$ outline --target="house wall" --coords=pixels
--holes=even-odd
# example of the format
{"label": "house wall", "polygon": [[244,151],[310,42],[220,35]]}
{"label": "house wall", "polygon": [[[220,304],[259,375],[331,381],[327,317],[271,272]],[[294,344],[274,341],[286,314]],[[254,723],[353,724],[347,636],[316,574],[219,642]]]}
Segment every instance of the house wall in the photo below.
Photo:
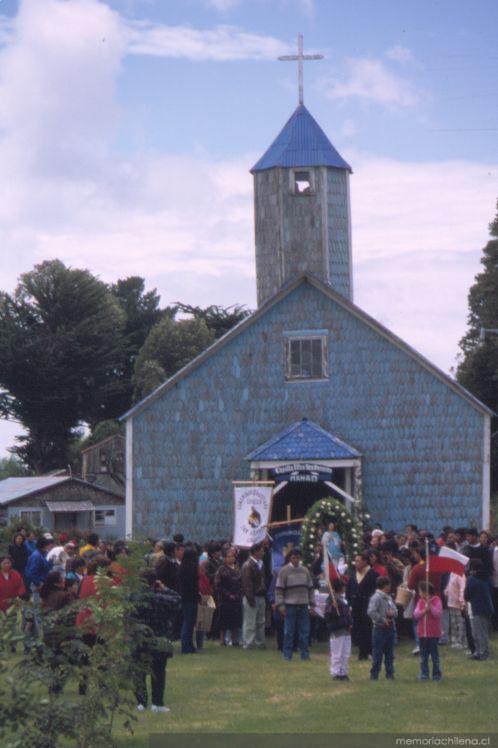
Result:
{"label": "house wall", "polygon": [[125,513],[124,500],[119,497],[98,491],[89,486],[74,482],[76,483],[63,483],[11,503],[6,507],[8,522],[20,516],[21,511],[33,511],[40,510],[42,514],[41,525],[49,529],[54,529],[54,514],[46,508],[46,501],[91,501],[97,509],[116,509],[116,524],[112,526],[94,526],[92,513],[87,512],[78,513],[77,529],[83,531],[95,530],[102,538],[125,538]]}
{"label": "house wall", "polygon": [[[358,449],[363,454],[363,495],[374,519],[387,528],[402,528],[410,521],[437,531],[444,525],[481,524],[483,499],[484,415],[411,356],[314,287],[305,281],[214,355],[133,418],[132,469],[134,535],[168,535],[179,530],[198,540],[232,535],[232,480],[249,478],[249,465],[244,456],[283,428],[306,416]],[[321,382],[286,382],[284,377],[285,331],[328,329],[329,380]]]}

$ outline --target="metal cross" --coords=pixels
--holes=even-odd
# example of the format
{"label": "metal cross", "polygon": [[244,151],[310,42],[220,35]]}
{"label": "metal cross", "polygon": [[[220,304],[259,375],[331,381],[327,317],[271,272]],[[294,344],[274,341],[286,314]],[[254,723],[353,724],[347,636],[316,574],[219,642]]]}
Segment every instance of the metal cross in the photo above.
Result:
{"label": "metal cross", "polygon": [[312,55],[303,55],[303,34],[298,34],[298,55],[285,55],[277,57],[281,61],[298,61],[298,82],[299,104],[303,104],[303,61],[323,59],[323,55],[318,54]]}

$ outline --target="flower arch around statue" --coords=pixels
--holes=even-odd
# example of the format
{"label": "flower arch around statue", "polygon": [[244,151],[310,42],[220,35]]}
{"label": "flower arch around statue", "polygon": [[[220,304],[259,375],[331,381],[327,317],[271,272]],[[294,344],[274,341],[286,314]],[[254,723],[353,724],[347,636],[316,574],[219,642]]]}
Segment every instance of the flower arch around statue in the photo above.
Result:
{"label": "flower arch around statue", "polygon": [[315,546],[321,542],[321,534],[327,529],[328,523],[334,522],[335,528],[345,546],[345,555],[348,562],[359,551],[364,523],[370,516],[363,510],[356,511],[354,516],[347,510],[343,502],[332,497],[326,497],[315,502],[310,508],[306,514],[302,524],[301,535],[301,542],[303,554],[303,560],[306,565],[310,565],[313,559]]}

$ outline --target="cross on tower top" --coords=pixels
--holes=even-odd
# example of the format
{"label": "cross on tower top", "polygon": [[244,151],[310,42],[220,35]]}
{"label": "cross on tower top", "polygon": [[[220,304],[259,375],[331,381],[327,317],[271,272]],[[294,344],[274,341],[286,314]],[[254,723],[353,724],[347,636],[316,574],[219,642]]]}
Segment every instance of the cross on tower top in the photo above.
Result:
{"label": "cross on tower top", "polygon": [[312,55],[303,55],[303,34],[298,34],[298,51],[297,55],[285,55],[277,57],[281,61],[298,61],[298,84],[299,104],[303,104],[304,97],[303,86],[303,61],[323,59],[323,55],[318,54]]}

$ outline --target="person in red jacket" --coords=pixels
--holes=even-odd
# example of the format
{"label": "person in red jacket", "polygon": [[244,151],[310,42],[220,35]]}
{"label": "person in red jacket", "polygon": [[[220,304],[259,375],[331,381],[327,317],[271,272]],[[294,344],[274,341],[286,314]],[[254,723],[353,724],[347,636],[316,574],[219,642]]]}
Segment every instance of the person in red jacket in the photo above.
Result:
{"label": "person in red jacket", "polygon": [[381,556],[380,551],[376,550],[370,550],[368,553],[369,563],[372,570],[376,572],[380,576],[387,577],[388,575],[387,569],[381,562]]}
{"label": "person in red jacket", "polygon": [[442,614],[442,605],[441,598],[435,594],[434,585],[429,582],[420,582],[418,588],[420,597],[413,613],[414,618],[417,623],[417,631],[420,649],[420,671],[419,680],[429,680],[429,668],[428,663],[430,655],[432,661],[432,680],[437,681],[442,679],[439,657],[438,642],[442,632],[441,620]]}
{"label": "person in red jacket", "polygon": [[20,573],[13,568],[11,556],[4,556],[0,561],[0,609],[4,614],[15,601],[15,600],[26,594],[26,590],[23,579]]}
{"label": "person in red jacket", "polygon": [[[409,548],[412,560],[412,569],[409,576],[407,585],[409,589],[415,591],[415,606],[418,602],[419,598],[419,584],[426,580],[426,561],[425,563],[426,554],[425,549],[417,542],[412,542]],[[435,593],[441,597],[442,591],[442,583],[443,573],[432,570],[430,564],[430,556],[429,558],[429,581],[434,587]],[[412,652],[414,656],[420,653],[417,629],[415,624],[414,631],[416,646]]]}
{"label": "person in red jacket", "polygon": [[[82,579],[79,591],[79,598],[83,600],[98,595],[95,583],[95,576],[98,569],[107,568],[111,566],[111,562],[103,556],[96,556],[87,563],[87,575]],[[92,614],[91,609],[82,607],[79,611],[76,620],[76,625],[85,628],[84,640],[86,635],[96,636],[96,631],[88,627]]]}

